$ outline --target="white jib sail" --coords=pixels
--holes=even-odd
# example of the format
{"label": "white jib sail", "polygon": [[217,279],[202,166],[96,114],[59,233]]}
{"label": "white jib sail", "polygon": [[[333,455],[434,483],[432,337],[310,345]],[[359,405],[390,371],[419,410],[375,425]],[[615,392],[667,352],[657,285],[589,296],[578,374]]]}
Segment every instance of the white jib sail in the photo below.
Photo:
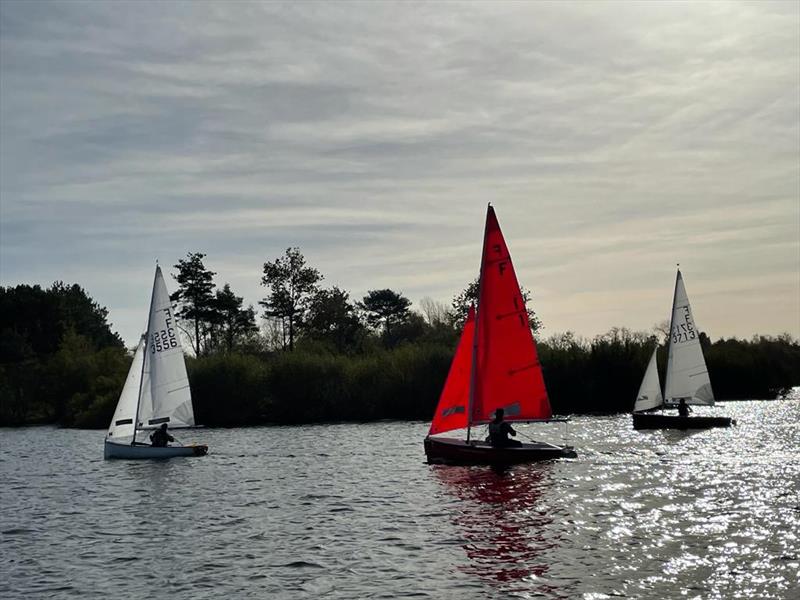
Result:
{"label": "white jib sail", "polygon": [[136,350],[114,414],[107,433],[107,439],[120,440],[132,438],[134,429],[134,421],[136,413],[142,372],[142,364],[144,357],[144,337],[142,337]]}
{"label": "white jib sail", "polygon": [[186,427],[195,425],[191,395],[184,357],[179,338],[172,304],[167,291],[160,267],[157,267],[150,310],[145,357],[144,376],[139,417],[140,428],[155,428],[166,422],[171,427]]}
{"label": "white jib sail", "polygon": [[689,404],[714,406],[714,397],[708,372],[699,339],[699,331],[696,327],[680,270],[678,270],[674,295],[668,359],[665,388],[665,402],[670,403],[678,403],[682,398]]}
{"label": "white jib sail", "polygon": [[657,366],[657,354],[658,346],[654,350],[643,378],[634,407],[634,412],[649,410],[656,408],[662,405],[663,401],[660,383]]}

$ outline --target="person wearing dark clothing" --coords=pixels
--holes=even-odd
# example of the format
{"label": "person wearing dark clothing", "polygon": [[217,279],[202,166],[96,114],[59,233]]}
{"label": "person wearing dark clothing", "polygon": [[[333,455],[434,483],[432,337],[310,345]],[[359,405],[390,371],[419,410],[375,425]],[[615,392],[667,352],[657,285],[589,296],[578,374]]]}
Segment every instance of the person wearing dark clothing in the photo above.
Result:
{"label": "person wearing dark clothing", "polygon": [[153,447],[164,447],[168,446],[168,442],[175,441],[173,437],[167,433],[167,424],[163,423],[160,428],[150,435],[150,439]]}
{"label": "person wearing dark clothing", "polygon": [[686,403],[685,398],[681,398],[678,407],[678,412],[680,417],[688,417],[691,412],[692,412],[690,408]]}
{"label": "person wearing dark clothing", "polygon": [[504,412],[503,408],[498,408],[495,412],[495,417],[489,424],[489,441],[492,446],[497,447],[517,447],[523,445],[520,441],[509,439],[509,434],[516,437],[516,432],[511,425],[503,420]]}

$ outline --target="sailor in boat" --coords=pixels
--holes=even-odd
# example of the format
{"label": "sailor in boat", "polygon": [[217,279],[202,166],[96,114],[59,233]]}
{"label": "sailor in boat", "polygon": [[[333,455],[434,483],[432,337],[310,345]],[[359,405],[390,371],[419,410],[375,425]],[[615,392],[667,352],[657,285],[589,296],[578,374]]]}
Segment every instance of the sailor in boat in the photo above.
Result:
{"label": "sailor in boat", "polygon": [[522,442],[510,439],[508,435],[516,436],[516,432],[511,425],[503,420],[504,416],[504,408],[497,408],[494,414],[494,420],[490,422],[488,426],[489,432],[488,441],[494,447],[515,447],[522,446]]}
{"label": "sailor in boat", "polygon": [[679,416],[688,418],[690,413],[692,412],[690,408],[686,403],[686,398],[681,398],[679,402],[678,409]]}
{"label": "sailor in boat", "polygon": [[150,437],[151,442],[153,447],[167,447],[169,441],[175,441],[173,437],[167,432],[167,424],[163,423],[160,428],[155,431]]}

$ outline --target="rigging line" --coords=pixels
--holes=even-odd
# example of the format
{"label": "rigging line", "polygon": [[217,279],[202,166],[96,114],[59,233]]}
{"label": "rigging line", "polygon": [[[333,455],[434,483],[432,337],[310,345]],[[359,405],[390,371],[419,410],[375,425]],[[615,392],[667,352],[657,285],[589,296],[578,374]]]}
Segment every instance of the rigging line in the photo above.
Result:
{"label": "rigging line", "polygon": [[533,442],[537,442],[537,440],[527,435],[520,430],[515,430],[518,434]]}

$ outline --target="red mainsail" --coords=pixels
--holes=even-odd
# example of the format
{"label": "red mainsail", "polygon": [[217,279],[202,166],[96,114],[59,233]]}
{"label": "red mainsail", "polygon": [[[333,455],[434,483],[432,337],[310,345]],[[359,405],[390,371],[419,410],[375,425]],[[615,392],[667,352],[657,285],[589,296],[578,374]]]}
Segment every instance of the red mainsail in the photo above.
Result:
{"label": "red mainsail", "polygon": [[429,431],[429,435],[440,433],[456,429],[467,428],[468,424],[468,406],[473,346],[475,327],[475,306],[471,306],[443,389]]}
{"label": "red mainsail", "polygon": [[481,270],[475,349],[476,362],[474,376],[470,424],[489,422],[496,408],[505,408],[505,420],[516,421],[551,418],[552,414],[535,343],[532,334],[526,309],[508,250],[493,208],[489,205],[486,222]]}

